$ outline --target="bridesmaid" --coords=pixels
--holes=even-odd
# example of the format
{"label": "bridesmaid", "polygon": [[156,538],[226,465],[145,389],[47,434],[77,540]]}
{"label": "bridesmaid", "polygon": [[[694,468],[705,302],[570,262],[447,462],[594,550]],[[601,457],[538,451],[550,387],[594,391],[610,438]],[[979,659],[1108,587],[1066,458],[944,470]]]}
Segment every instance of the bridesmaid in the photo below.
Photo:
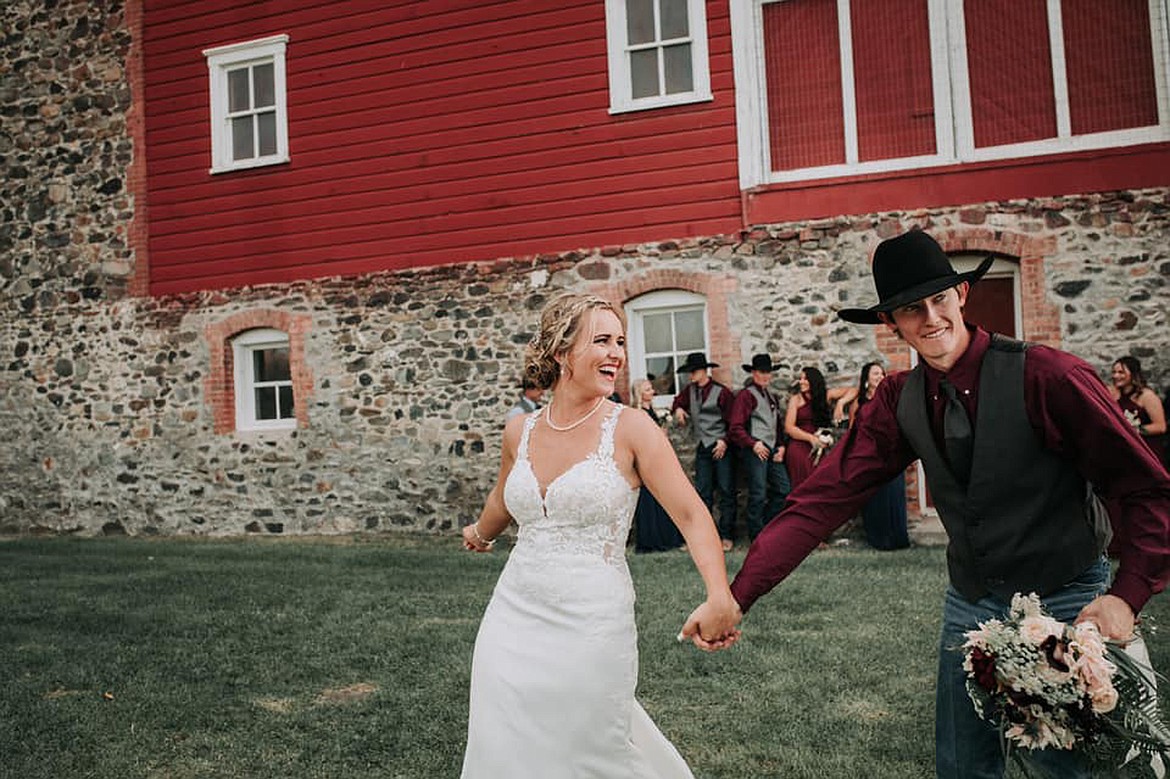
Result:
{"label": "bridesmaid", "polygon": [[[908,537],[905,474],[901,474],[878,490],[862,509],[863,524],[867,542],[872,547],[879,550],[894,550],[910,547],[910,541]],[[869,362],[864,365],[861,371],[855,397],[848,407],[849,426],[852,426],[863,405],[872,399],[879,385],[887,375],[879,362]]]}
{"label": "bridesmaid", "polygon": [[1131,356],[1126,356],[1117,360],[1112,367],[1112,379],[1111,394],[1131,421],[1136,422],[1135,429],[1153,450],[1160,460],[1165,461],[1165,435],[1167,431],[1165,412],[1162,402],[1154,391],[1148,386],[1139,360]]}
{"label": "bridesmaid", "polygon": [[[1147,384],[1140,361],[1133,356],[1124,356],[1115,361],[1111,369],[1112,384],[1110,392],[1138,434],[1148,444],[1160,461],[1167,463],[1166,438],[1167,426],[1164,407],[1159,397]],[[1109,556],[1118,557],[1125,542],[1123,524],[1112,522],[1114,534],[1108,549]],[[1120,507],[1116,501],[1106,501],[1106,507],[1111,517],[1120,516]]]}
{"label": "bridesmaid", "polygon": [[[672,550],[683,546],[684,542],[682,535],[666,511],[644,484],[640,491],[634,518],[635,552],[641,553]],[[653,400],[656,394],[652,382],[647,379],[640,379],[633,383],[631,394],[631,405],[646,412],[660,428],[666,423],[666,416],[660,416],[653,407]]]}
{"label": "bridesmaid", "polygon": [[798,391],[789,398],[785,418],[784,431],[790,440],[784,458],[793,491],[810,474],[817,463],[816,450],[824,445],[816,434],[819,429],[831,429],[833,425],[832,403],[848,393],[851,388],[840,388],[826,389],[825,379],[816,367],[805,367],[800,373],[798,381]]}

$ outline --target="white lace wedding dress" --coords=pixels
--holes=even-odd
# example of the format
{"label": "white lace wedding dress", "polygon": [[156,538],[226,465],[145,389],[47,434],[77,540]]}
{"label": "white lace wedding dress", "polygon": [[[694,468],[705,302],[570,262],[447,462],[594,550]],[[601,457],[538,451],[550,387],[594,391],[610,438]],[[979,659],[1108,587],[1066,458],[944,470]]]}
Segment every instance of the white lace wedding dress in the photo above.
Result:
{"label": "white lace wedding dress", "polygon": [[638,496],[618,470],[613,458],[614,430],[623,407],[615,406],[603,422],[598,450],[551,482],[543,499],[528,456],[528,443],[537,415],[527,418],[516,459],[503,491],[506,505],[519,526],[518,536],[481,623],[473,657],[468,735],[462,779],[689,779],[693,776],[682,758],[634,698],[638,669],[633,587],[625,559],[625,544]]}

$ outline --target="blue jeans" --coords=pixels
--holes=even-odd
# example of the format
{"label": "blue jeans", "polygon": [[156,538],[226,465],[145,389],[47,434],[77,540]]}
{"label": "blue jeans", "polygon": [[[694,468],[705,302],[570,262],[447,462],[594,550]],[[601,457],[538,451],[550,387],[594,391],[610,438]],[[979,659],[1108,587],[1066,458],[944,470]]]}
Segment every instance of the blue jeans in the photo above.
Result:
{"label": "blue jeans", "polygon": [[788,472],[783,462],[773,462],[772,455],[775,450],[770,450],[767,460],[760,460],[751,449],[741,449],[742,465],[748,490],[747,515],[747,527],[750,540],[754,540],[766,523],[779,513],[791,488]]}
{"label": "blue jeans", "polygon": [[713,455],[714,445],[706,446],[700,443],[696,448],[695,463],[695,481],[696,489],[710,512],[714,512],[714,501],[716,487],[719,492],[719,507],[718,530],[722,539],[734,539],[737,509],[731,450],[726,451],[722,459],[715,459]]}
{"label": "blue jeans", "polygon": [[[939,779],[1000,779],[1004,773],[1004,758],[997,729],[977,715],[966,689],[966,675],[962,667],[962,646],[967,631],[977,628],[978,623],[993,618],[1005,618],[1010,610],[1010,600],[989,594],[972,604],[948,586],[944,605],[936,693],[936,774]],[[1103,557],[1067,585],[1042,599],[1045,609],[1056,619],[1066,623],[1073,620],[1083,607],[1107,589],[1110,577],[1109,562]],[[1083,761],[1072,751],[1051,749],[1036,751],[1023,749],[1019,751],[1040,774],[1065,779],[1087,779],[1090,775]]]}

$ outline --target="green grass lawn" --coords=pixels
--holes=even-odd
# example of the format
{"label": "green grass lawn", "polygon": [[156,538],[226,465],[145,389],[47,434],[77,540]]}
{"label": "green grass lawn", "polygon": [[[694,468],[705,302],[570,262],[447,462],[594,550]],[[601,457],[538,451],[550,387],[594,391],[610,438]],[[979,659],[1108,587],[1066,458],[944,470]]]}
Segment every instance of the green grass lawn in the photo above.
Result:
{"label": "green grass lawn", "polygon": [[[480,556],[462,552],[454,538],[397,536],[362,540],[262,540],[19,539],[0,542],[0,659],[6,680],[0,691],[0,776],[16,779],[237,777],[427,779],[457,776],[461,765],[471,653],[478,622],[508,550]],[[639,698],[700,778],[932,777],[934,649],[945,576],[942,549],[922,548],[889,554],[849,547],[818,552],[787,581],[758,603],[745,622],[743,640],[730,651],[710,656],[674,641],[682,620],[701,596],[701,583],[683,552],[630,557],[637,590],[641,656]],[[1157,667],[1170,668],[1170,649],[1156,636],[1150,643]],[[1149,609],[1170,625],[1163,597]],[[728,557],[733,572],[743,560],[739,550]]]}

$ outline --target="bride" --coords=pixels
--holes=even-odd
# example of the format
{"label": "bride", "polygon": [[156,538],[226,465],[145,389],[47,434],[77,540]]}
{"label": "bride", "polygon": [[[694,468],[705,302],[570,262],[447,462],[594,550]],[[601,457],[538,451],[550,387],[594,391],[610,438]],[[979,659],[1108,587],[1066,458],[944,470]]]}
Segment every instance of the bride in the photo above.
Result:
{"label": "bride", "polygon": [[468,733],[462,779],[589,777],[643,779],[692,777],[688,766],[634,698],[638,666],[633,589],[625,558],[625,545],[641,484],[645,484],[671,515],[683,535],[706,588],[707,599],[690,615],[679,637],[706,649],[729,645],[738,638],[739,609],[729,590],[721,544],[708,511],[685,475],[669,443],[646,414],[608,401],[625,360],[624,321],[612,304],[598,297],[568,292],[548,303],[541,314],[540,329],[525,352],[525,376],[554,394],[547,407],[506,423],[499,477],[476,523],[463,528],[463,545],[470,550],[485,553],[513,518],[519,524],[518,536],[481,622],[473,656]]}

